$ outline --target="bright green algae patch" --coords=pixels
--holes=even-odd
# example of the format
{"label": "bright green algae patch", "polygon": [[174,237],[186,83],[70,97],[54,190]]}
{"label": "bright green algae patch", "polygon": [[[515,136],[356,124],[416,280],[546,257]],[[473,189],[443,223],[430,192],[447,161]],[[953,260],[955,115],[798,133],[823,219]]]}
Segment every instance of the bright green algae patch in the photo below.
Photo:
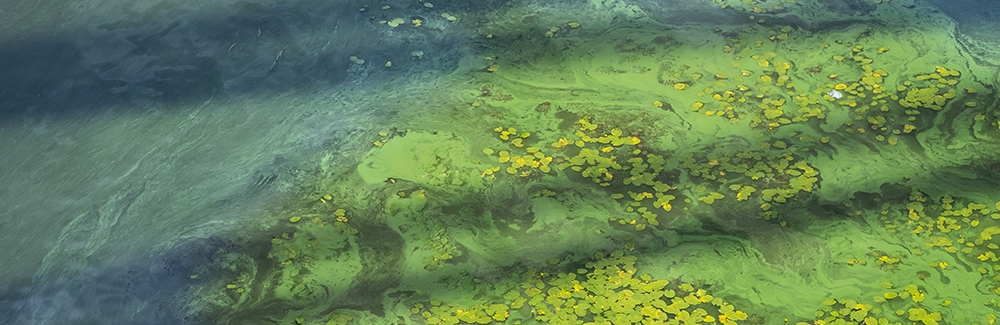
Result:
{"label": "bright green algae patch", "polygon": [[264,255],[227,261],[240,274],[209,289],[212,303],[228,311],[230,320],[250,320],[261,315],[290,324],[404,323],[415,324],[993,324],[999,306],[999,206],[997,149],[996,72],[973,62],[956,46],[951,22],[921,6],[885,1],[859,1],[837,15],[817,1],[721,1],[714,1],[715,15],[737,14],[747,22],[729,25],[665,24],[635,13],[643,8],[593,3],[608,15],[586,20],[595,8],[532,7],[528,17],[513,12],[491,16],[453,12],[440,17],[479,22],[476,55],[460,59],[460,69],[434,83],[444,85],[400,113],[393,126],[371,130],[363,141],[370,149],[345,166],[322,162],[314,182],[306,180],[301,200],[275,212]]}
{"label": "bright green algae patch", "polygon": [[451,134],[441,133],[434,134],[412,132],[381,145],[382,150],[373,150],[357,168],[358,173],[366,183],[380,183],[392,178],[405,179],[430,186],[451,185],[461,186],[472,181],[471,187],[480,182],[478,177],[470,177],[469,169],[477,165],[469,163],[471,159],[465,142]]}

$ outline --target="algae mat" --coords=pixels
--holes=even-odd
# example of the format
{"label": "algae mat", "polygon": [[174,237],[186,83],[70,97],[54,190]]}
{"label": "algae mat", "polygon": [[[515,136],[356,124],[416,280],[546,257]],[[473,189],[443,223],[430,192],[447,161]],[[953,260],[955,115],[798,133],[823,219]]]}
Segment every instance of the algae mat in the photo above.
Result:
{"label": "algae mat", "polygon": [[[224,265],[234,277],[203,289],[214,293],[198,301],[219,315],[220,323],[366,324],[993,324],[998,305],[1000,210],[997,107],[997,68],[980,65],[956,42],[954,21],[925,4],[901,1],[716,1],[663,4],[593,1],[585,6],[558,4],[511,6],[489,12],[452,10],[438,18],[468,27],[471,47],[455,72],[432,80],[442,86],[401,110],[393,125],[371,131],[371,150],[350,167],[319,164],[316,182],[303,189],[303,199],[277,211],[261,256],[234,255]],[[426,22],[386,20],[386,30],[419,27]]]}

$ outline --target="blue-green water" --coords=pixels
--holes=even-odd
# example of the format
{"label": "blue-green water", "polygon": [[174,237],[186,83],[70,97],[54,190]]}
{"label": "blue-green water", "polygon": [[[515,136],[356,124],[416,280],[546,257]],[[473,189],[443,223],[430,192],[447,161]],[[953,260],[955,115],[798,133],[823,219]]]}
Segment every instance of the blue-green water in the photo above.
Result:
{"label": "blue-green water", "polygon": [[10,1],[0,4],[0,241],[0,324],[992,324],[999,310],[1000,178],[997,89],[1000,4],[986,1],[804,0],[381,2],[290,1],[142,2]]}

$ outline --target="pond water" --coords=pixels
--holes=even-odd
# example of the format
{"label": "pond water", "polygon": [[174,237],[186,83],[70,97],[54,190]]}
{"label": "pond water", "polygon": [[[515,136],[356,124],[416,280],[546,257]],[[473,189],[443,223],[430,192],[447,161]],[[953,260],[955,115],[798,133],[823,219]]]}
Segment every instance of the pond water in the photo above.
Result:
{"label": "pond water", "polygon": [[1000,107],[997,87],[1000,74],[1000,3],[980,0],[640,0],[436,2],[432,0],[348,1],[85,1],[10,0],[0,6],[0,241],[0,320],[8,324],[993,324],[1000,308],[1000,184]]}

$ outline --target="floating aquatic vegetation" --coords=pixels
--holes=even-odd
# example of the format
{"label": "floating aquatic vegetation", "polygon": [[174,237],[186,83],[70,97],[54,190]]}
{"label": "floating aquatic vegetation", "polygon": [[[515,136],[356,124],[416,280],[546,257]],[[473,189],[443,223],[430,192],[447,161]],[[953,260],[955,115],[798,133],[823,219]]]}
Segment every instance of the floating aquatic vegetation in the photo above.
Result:
{"label": "floating aquatic vegetation", "polygon": [[[852,56],[849,61],[839,54],[833,57],[833,61],[841,61],[861,69],[861,76],[854,81],[828,85],[834,90],[822,96],[828,101],[848,109],[854,122],[844,123],[844,132],[859,135],[866,134],[878,141],[888,142],[892,145],[898,144],[900,134],[908,134],[916,130],[915,122],[921,114],[921,110],[938,111],[943,109],[949,101],[959,95],[956,86],[961,75],[959,71],[936,65],[933,72],[914,76],[893,88],[884,84],[889,72],[883,69],[872,67],[880,55],[888,51],[888,47],[881,47],[870,57],[863,46],[857,45],[849,49]],[[869,125],[865,126],[854,125],[858,121],[867,121]]]}
{"label": "floating aquatic vegetation", "polygon": [[[905,241],[922,242],[924,248],[939,249],[952,255],[955,260],[931,260],[927,266],[942,270],[949,269],[950,264],[968,265],[977,270],[982,276],[981,282],[987,285],[993,293],[1000,293],[1000,272],[1000,259],[996,258],[1000,250],[1000,243],[994,237],[1000,233],[1000,202],[981,203],[968,199],[944,195],[936,202],[928,198],[926,194],[913,187],[907,200],[899,202],[883,202],[879,218],[888,232],[896,234]],[[898,296],[904,298],[911,297],[914,302],[922,301],[927,295],[922,291],[914,291],[916,287],[909,287],[903,292],[898,292]],[[889,266],[895,268],[897,258],[903,258],[902,252],[877,257],[877,263],[882,262],[881,267]],[[913,255],[924,255],[921,249],[911,249]],[[926,319],[918,313],[918,322]],[[885,253],[873,251],[873,255]],[[923,280],[927,275],[918,275]],[[990,306],[998,302],[990,302]]]}
{"label": "floating aquatic vegetation", "polygon": [[[738,58],[747,57],[752,60],[760,71],[753,85],[739,84],[725,90],[728,84],[721,81],[733,79],[738,82],[752,81],[738,77],[732,79],[724,72],[715,72],[717,82],[714,85],[699,92],[697,96],[708,96],[717,101],[719,105],[707,105],[700,101],[693,103],[691,109],[707,116],[718,116],[726,118],[731,123],[736,123],[746,118],[751,118],[751,127],[761,127],[772,131],[781,126],[799,122],[825,118],[824,106],[819,104],[821,97],[796,89],[794,77],[797,68],[777,52],[765,51],[759,52],[763,44],[760,40],[752,48],[748,44],[748,39],[742,35],[726,37],[727,44],[723,44],[723,52],[728,52],[734,49],[740,49]],[[794,29],[789,26],[785,26],[778,30],[773,30],[771,41],[775,42],[787,39]],[[738,70],[739,76],[746,77],[752,76],[757,72],[746,69]],[[742,65],[739,60],[733,62],[733,66],[737,68]],[[751,28],[743,31],[749,35],[755,30]]]}
{"label": "floating aquatic vegetation", "polygon": [[400,25],[405,23],[405,20],[402,18],[395,18],[395,19],[384,22],[389,26],[394,28],[400,26]]}
{"label": "floating aquatic vegetation", "polygon": [[[493,129],[498,135],[499,139],[503,141],[508,141],[515,149],[524,148],[524,155],[514,155],[513,151],[501,150],[498,153],[497,162],[504,164],[510,164],[506,167],[500,166],[492,166],[488,167],[481,172],[480,176],[484,178],[494,179],[496,172],[502,169],[507,173],[513,175],[517,175],[521,177],[528,177],[532,175],[535,170],[548,174],[551,170],[550,163],[555,159],[551,156],[546,156],[539,147],[530,146],[526,148],[524,141],[531,137],[531,132],[525,132],[517,133],[517,129],[513,127],[497,127]],[[568,143],[568,139],[566,144],[558,142],[552,144],[558,150],[563,149]],[[496,151],[491,148],[483,148],[483,154],[491,155]]]}
{"label": "floating aquatic vegetation", "polygon": [[733,9],[755,14],[774,13],[782,12],[786,11],[789,7],[798,5],[798,0],[785,0],[775,1],[753,0],[714,0],[714,4],[723,9]]}
{"label": "floating aquatic vegetation", "polygon": [[602,253],[595,254],[596,259],[573,272],[549,272],[532,269],[519,275],[522,279],[519,287],[511,288],[501,295],[476,305],[466,306],[432,299],[427,303],[415,303],[410,312],[421,317],[429,324],[487,324],[512,320],[516,322],[531,321],[548,324],[606,324],[634,324],[652,322],[662,322],[666,324],[694,324],[698,323],[732,325],[748,319],[748,315],[720,297],[714,296],[704,289],[685,283],[656,279],[647,274],[639,274],[635,265],[636,257],[627,255],[622,251],[616,251],[607,256]]}
{"label": "floating aquatic vegetation", "polygon": [[[745,152],[725,153],[713,158],[697,158],[689,152],[678,167],[686,169],[690,176],[717,182],[735,192],[737,201],[750,200],[752,193],[760,192],[760,198],[766,205],[761,206],[762,211],[760,216],[769,220],[777,217],[777,212],[772,210],[769,202],[784,203],[799,193],[808,193],[813,191],[819,180],[819,172],[805,161],[789,153],[782,154],[768,151],[749,151]],[[786,148],[791,152],[795,152],[782,141],[776,141],[777,146]],[[709,201],[713,201],[723,198],[715,197]]]}
{"label": "floating aquatic vegetation", "polygon": [[934,73],[917,75],[909,85],[903,84],[909,89],[899,90],[902,95],[898,100],[899,105],[905,108],[927,108],[937,111],[942,110],[947,101],[957,96],[956,88],[952,86],[956,85],[961,74],[959,71],[936,65]]}
{"label": "floating aquatic vegetation", "polygon": [[447,13],[442,13],[441,16],[447,20],[451,22],[454,22],[458,20],[458,17],[454,15]]}
{"label": "floating aquatic vegetation", "polygon": [[373,144],[376,147],[382,147],[390,138],[389,133],[385,131],[379,131],[378,134],[380,138],[379,139],[374,141]]}
{"label": "floating aquatic vegetation", "polygon": [[551,190],[547,189],[543,189],[536,191],[533,196],[536,197],[554,197],[558,194],[557,193]]}
{"label": "floating aquatic vegetation", "polygon": [[[815,318],[810,322],[799,322],[795,325],[812,325],[821,324],[825,325],[844,324],[901,324],[907,321],[912,322],[920,322],[925,325],[936,325],[943,319],[940,312],[928,311],[925,306],[921,305],[926,293],[915,284],[909,284],[900,291],[888,291],[871,299],[872,303],[866,303],[853,299],[842,299],[828,298],[821,303],[825,305],[814,313]],[[894,286],[887,282],[882,282],[883,288],[890,289]]]}
{"label": "floating aquatic vegetation", "polygon": [[736,197],[737,201],[743,201],[748,200],[752,193],[756,192],[756,188],[752,186],[747,186],[740,184],[734,184],[729,186],[730,190],[737,192]]}
{"label": "floating aquatic vegetation", "polygon": [[887,253],[879,250],[873,250],[869,255],[874,258],[876,265],[881,269],[887,271],[896,271],[903,258],[907,255],[900,251],[895,251],[891,253]]}
{"label": "floating aquatic vegetation", "polygon": [[446,229],[440,229],[432,236],[424,240],[424,248],[431,251],[430,256],[426,256],[422,260],[425,270],[432,271],[444,267],[448,261],[457,256],[461,256],[462,252],[450,238]]}
{"label": "floating aquatic vegetation", "polygon": [[[258,264],[251,261],[240,261],[227,267],[233,270],[243,270],[226,288],[232,291],[225,301],[231,301],[227,307],[236,309],[242,304],[253,304],[255,298],[264,297],[288,303],[307,304],[316,303],[327,298],[329,294],[341,294],[345,288],[337,288],[336,282],[344,279],[311,270],[338,269],[342,272],[356,271],[361,268],[357,262],[356,229],[348,226],[347,211],[341,208],[333,209],[325,204],[318,204],[301,215],[293,217],[296,221],[289,231],[284,232],[270,239],[270,249],[267,253],[268,264],[273,265],[273,269],[267,273],[259,273]],[[337,218],[335,224],[340,231],[332,230],[327,226],[327,221],[331,216]],[[300,324],[305,320],[295,320]],[[207,303],[218,303],[216,300]],[[343,276],[349,278],[350,273]]]}
{"label": "floating aquatic vegetation", "polygon": [[610,128],[591,122],[589,118],[583,118],[577,121],[577,130],[573,135],[576,139],[561,138],[550,145],[559,152],[572,144],[580,149],[574,157],[559,157],[560,162],[555,166],[561,170],[571,170],[603,187],[620,186],[631,186],[641,190],[638,192],[628,191],[628,201],[624,193],[612,193],[611,197],[617,200],[621,199],[626,205],[626,211],[638,213],[643,219],[616,220],[623,224],[634,225],[637,230],[643,230],[649,225],[658,226],[657,215],[649,209],[661,209],[668,213],[672,208],[671,202],[676,196],[666,193],[674,188],[659,180],[666,159],[656,154],[645,153],[638,147],[642,141],[638,136],[630,134],[619,128]]}
{"label": "floating aquatic vegetation", "polygon": [[714,203],[715,200],[724,198],[726,197],[722,194],[717,192],[710,192],[708,195],[702,196],[698,198],[698,200],[710,205],[710,204]]}

